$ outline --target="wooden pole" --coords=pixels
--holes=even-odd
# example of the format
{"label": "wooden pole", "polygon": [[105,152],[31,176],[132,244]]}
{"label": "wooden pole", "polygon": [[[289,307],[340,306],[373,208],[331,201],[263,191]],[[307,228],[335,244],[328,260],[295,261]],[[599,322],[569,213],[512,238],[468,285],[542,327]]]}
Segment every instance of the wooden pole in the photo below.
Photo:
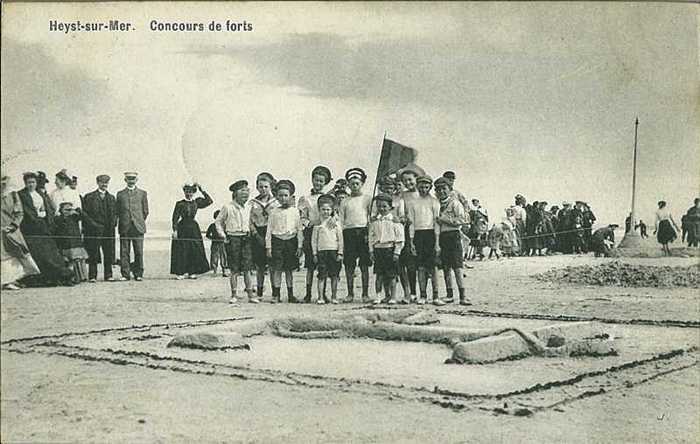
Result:
{"label": "wooden pole", "polygon": [[639,119],[636,117],[635,124],[634,151],[633,164],[632,196],[631,211],[630,220],[631,218],[631,224],[630,231],[634,232],[637,221],[635,209],[636,197],[636,186],[637,164],[637,142]]}

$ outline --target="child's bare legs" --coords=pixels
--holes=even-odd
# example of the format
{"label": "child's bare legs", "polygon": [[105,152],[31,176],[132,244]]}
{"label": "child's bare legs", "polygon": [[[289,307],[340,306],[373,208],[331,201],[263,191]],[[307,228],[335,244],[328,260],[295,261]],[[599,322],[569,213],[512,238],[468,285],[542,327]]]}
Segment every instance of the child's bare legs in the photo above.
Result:
{"label": "child's bare legs", "polygon": [[325,302],[323,296],[323,288],[325,284],[326,279],[324,278],[319,277],[317,281],[317,303],[322,303],[321,301]]}
{"label": "child's bare legs", "polygon": [[[237,302],[237,288],[238,278],[240,273],[232,272],[230,275],[231,302],[232,303]],[[251,284],[251,276],[249,271],[242,272],[245,289],[246,293],[250,296],[252,295]]]}
{"label": "child's bare legs", "polygon": [[362,290],[362,298],[363,302],[369,301],[369,296],[368,292],[369,286],[369,267],[366,265],[360,265],[361,274]]}
{"label": "child's bare legs", "polygon": [[[291,270],[285,270],[284,272],[286,285],[287,287],[288,302],[294,303],[298,302],[294,296],[293,291],[293,274]],[[281,283],[281,275],[280,277],[280,285]]]}
{"label": "child's bare legs", "polygon": [[427,299],[427,270],[423,267],[419,267],[417,271],[417,276],[419,288],[420,297],[419,304],[424,304]]}
{"label": "child's bare legs", "polygon": [[407,302],[410,300],[410,289],[408,283],[407,270],[405,266],[400,266],[399,271],[399,278],[400,284],[402,288],[403,294],[403,300]]}
{"label": "child's bare legs", "polygon": [[[339,277],[332,277],[330,278],[331,282],[331,299],[333,303],[337,303],[337,289],[339,281]],[[324,283],[324,290],[325,288],[325,281]]]}
{"label": "child's bare legs", "polygon": [[[452,284],[451,273],[454,271],[450,268],[445,268],[447,267],[443,268],[444,280],[446,288],[446,302],[452,302],[454,299],[454,294]],[[456,272],[455,270],[455,279],[457,279]]]}
{"label": "child's bare legs", "polygon": [[265,267],[258,266],[256,269],[257,291],[257,296],[261,298],[263,297],[264,286],[265,280]]}
{"label": "child's bare legs", "polygon": [[354,298],[354,279],[355,263],[346,263],[345,266],[346,281],[347,285],[347,290],[348,294],[345,300],[346,303],[352,302]]}
{"label": "child's bare legs", "polygon": [[281,282],[282,270],[272,269],[270,275],[272,287],[272,303],[280,302],[280,294]]}
{"label": "child's bare legs", "polygon": [[439,296],[438,289],[438,271],[436,267],[433,267],[431,271],[431,277],[432,281],[431,283],[432,295],[433,295],[432,299],[434,304],[439,305],[444,305]]}
{"label": "child's bare legs", "polygon": [[385,299],[389,300],[390,303],[394,302],[395,303],[396,281],[395,277],[385,277],[383,280],[383,286],[385,295]]}
{"label": "child's bare legs", "polygon": [[464,284],[464,274],[462,268],[457,268],[452,271],[454,271],[455,279],[459,294],[460,304],[463,305],[470,305],[469,299],[466,296],[466,292]]}
{"label": "child's bare legs", "polygon": [[[315,267],[309,267],[306,271],[306,276],[305,280],[306,288],[305,302],[310,302],[312,291],[314,276],[314,271]],[[322,280],[318,279],[319,287]],[[323,282],[325,288],[325,279]],[[322,291],[321,287],[318,291]]]}

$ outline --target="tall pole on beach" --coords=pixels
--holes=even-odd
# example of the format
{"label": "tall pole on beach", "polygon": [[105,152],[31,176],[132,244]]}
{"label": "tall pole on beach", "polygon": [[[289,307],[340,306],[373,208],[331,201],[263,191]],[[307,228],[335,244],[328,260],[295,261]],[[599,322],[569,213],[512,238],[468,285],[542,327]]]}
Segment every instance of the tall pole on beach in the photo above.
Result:
{"label": "tall pole on beach", "polygon": [[634,149],[633,166],[632,189],[631,217],[631,231],[633,231],[637,221],[635,209],[636,197],[636,186],[637,164],[637,142],[639,119],[636,117],[635,124]]}
{"label": "tall pole on beach", "polygon": [[635,227],[637,222],[635,206],[636,200],[636,187],[637,165],[637,160],[638,148],[637,144],[638,138],[638,131],[639,119],[636,117],[635,124],[634,149],[633,162],[632,191],[632,197],[630,217],[630,228],[629,232],[626,232],[624,237],[617,248],[631,250],[632,249],[639,250],[642,246],[641,238],[635,230]]}

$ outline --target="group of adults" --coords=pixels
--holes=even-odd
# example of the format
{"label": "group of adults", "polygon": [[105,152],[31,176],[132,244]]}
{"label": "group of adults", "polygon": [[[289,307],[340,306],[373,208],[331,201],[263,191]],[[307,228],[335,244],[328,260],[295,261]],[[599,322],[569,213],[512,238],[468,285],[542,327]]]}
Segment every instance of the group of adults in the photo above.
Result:
{"label": "group of adults", "polygon": [[591,208],[586,202],[578,201],[573,205],[569,202],[563,202],[562,206],[554,205],[548,208],[548,202],[543,200],[529,203],[523,195],[517,194],[514,198],[514,204],[504,210],[506,215],[501,224],[494,224],[501,230],[500,225],[507,232],[513,232],[514,238],[509,244],[509,250],[512,255],[529,256],[551,254],[557,252],[565,254],[584,253],[595,250],[595,241],[592,227],[597,219]]}
{"label": "group of adults", "polygon": [[[127,172],[124,176],[126,187],[114,195],[108,191],[110,176],[102,174],[96,177],[96,189],[82,197],[77,190],[78,178],[63,169],[55,174],[54,189],[49,193],[45,187],[50,182],[43,171],[23,173],[23,188],[17,191],[12,190],[10,177],[3,175],[1,179],[2,199],[1,241],[2,288],[16,290],[26,286],[71,286],[84,280],[95,282],[97,278],[97,265],[103,263],[105,281],[115,281],[112,268],[115,263],[115,247],[117,226],[120,239],[120,256],[121,280],[143,280],[143,241],[148,213],[148,200],[146,192],[136,187],[139,175],[135,172]],[[56,220],[61,217],[61,209],[69,208],[76,217],[79,232],[69,239],[87,251],[88,274],[82,278],[75,273],[65,252],[61,247],[66,236],[57,229]],[[131,259],[132,246],[134,254],[133,263]]]}

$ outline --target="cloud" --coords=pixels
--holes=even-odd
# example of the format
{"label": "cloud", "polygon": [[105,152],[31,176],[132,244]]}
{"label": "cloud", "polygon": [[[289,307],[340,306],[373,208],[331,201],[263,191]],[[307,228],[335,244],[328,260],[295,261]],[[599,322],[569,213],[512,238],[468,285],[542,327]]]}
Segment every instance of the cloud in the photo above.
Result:
{"label": "cloud", "polygon": [[[46,52],[43,46],[36,44],[25,44],[3,37],[2,62],[2,75],[3,79],[2,98],[3,107],[2,120],[2,135],[3,159],[21,154],[23,152],[37,152],[83,136],[99,128],[94,127],[94,115],[104,102],[105,81],[88,76],[82,71],[71,66],[61,64]],[[31,146],[26,145],[31,140]]]}

